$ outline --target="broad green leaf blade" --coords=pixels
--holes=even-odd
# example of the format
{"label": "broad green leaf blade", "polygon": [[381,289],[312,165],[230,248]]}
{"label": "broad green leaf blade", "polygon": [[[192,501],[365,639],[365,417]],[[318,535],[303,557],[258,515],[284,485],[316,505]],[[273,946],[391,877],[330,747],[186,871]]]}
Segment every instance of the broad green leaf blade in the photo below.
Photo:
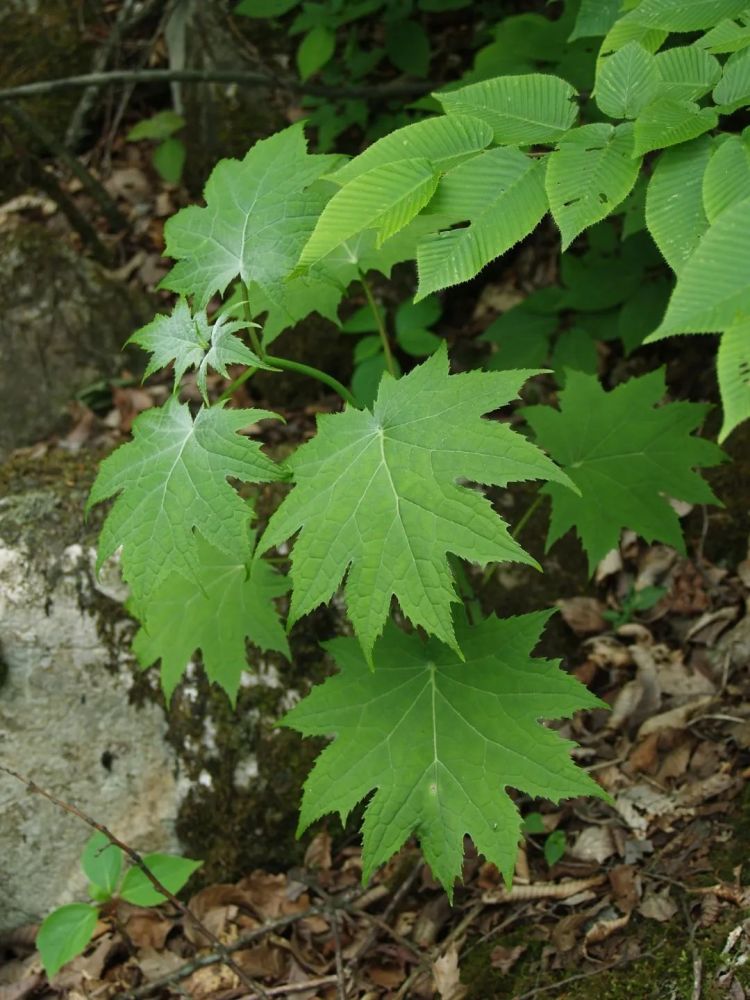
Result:
{"label": "broad green leaf blade", "polygon": [[317,25],[307,33],[300,44],[296,54],[297,65],[302,81],[306,80],[329,62],[335,50],[335,35],[330,29],[323,25]]}
{"label": "broad green leaf blade", "polygon": [[659,92],[660,78],[656,64],[655,57],[637,42],[633,41],[600,61],[596,79],[595,94],[597,105],[603,113],[613,118],[636,118],[644,108],[656,98]]}
{"label": "broad green leaf blade", "polygon": [[750,47],[729,56],[723,70],[723,76],[713,91],[713,98],[716,104],[722,106],[722,112],[727,113],[750,104]]}
{"label": "broad green leaf blade", "polygon": [[694,45],[715,54],[722,54],[740,51],[750,45],[750,25],[744,24],[739,24],[732,20],[727,19],[719,22],[702,37],[695,42]]}
{"label": "broad green leaf blade", "polygon": [[579,326],[573,326],[563,331],[559,336],[555,344],[551,359],[551,365],[555,373],[555,378],[559,385],[564,385],[568,369],[594,374],[597,372],[599,357],[595,342],[587,330]]}
{"label": "broad green leaf blade", "polygon": [[733,135],[725,137],[708,162],[703,179],[703,200],[708,221],[713,224],[723,212],[740,202],[750,197],[750,143],[743,137]]}
{"label": "broad green leaf blade", "polygon": [[632,24],[678,33],[685,33],[710,28],[724,18],[732,18],[747,10],[747,0],[678,0],[643,0],[636,7],[621,19],[623,23]]}
{"label": "broad green leaf blade", "polygon": [[254,145],[242,161],[231,159],[222,160],[214,169],[204,191],[206,207],[191,206],[180,211],[165,225],[166,254],[179,260],[163,281],[163,286],[186,295],[195,295],[199,307],[204,308],[216,292],[223,293],[229,283],[238,275],[244,283],[256,282],[271,299],[281,293],[284,281],[292,270],[327,200],[325,189],[313,183],[338,163],[338,156],[308,155],[301,123],[297,124]]}
{"label": "broad green leaf blade", "polygon": [[418,21],[407,19],[392,20],[386,27],[385,49],[391,63],[398,69],[405,73],[420,77],[427,76],[431,59],[431,51],[430,40],[425,30]]}
{"label": "broad green leaf blade", "polygon": [[180,138],[170,137],[159,144],[153,152],[152,159],[154,167],[159,175],[166,183],[176,185],[181,181],[186,155],[186,147]]}
{"label": "broad green leaf blade", "polygon": [[371,229],[377,230],[380,244],[406,226],[430,200],[436,189],[439,175],[428,160],[427,159],[401,160],[378,167],[360,175],[340,189],[327,204],[301,254],[298,265],[300,269],[306,269],[332,252],[335,248],[360,232]]}
{"label": "broad green leaf blade", "polygon": [[226,481],[231,476],[242,482],[269,482],[283,478],[282,469],[261,452],[260,445],[236,433],[257,420],[276,415],[260,410],[229,410],[218,406],[200,410],[194,422],[187,407],[173,397],[163,407],[143,412],[133,424],[133,440],[121,446],[102,463],[88,501],[88,507],[118,495],[101,531],[98,554],[98,567],[122,545],[123,572],[138,599],[145,599],[174,570],[193,578],[196,572],[194,528],[198,528],[207,541],[228,554],[235,553],[238,538],[244,538],[249,514],[248,505]]}
{"label": "broad green leaf blade", "polygon": [[717,59],[705,51],[695,46],[678,46],[657,54],[655,58],[655,64],[660,78],[659,95],[680,101],[693,101],[701,97],[714,87],[721,76],[721,66]]}
{"label": "broad green leaf blade", "polygon": [[649,52],[654,53],[661,47],[668,35],[666,31],[630,22],[623,18],[619,18],[608,32],[601,46],[599,54],[600,58],[623,47],[632,42],[636,42]]}
{"label": "broad green leaf blade", "polygon": [[200,648],[206,672],[211,681],[221,685],[234,705],[242,673],[248,666],[245,644],[246,637],[261,650],[274,650],[290,657],[286,636],[272,600],[288,591],[288,582],[260,558],[252,558],[250,545],[244,551],[238,538],[235,554],[229,555],[197,538],[197,575],[192,581],[174,572],[155,590],[145,609],[145,620],[133,643],[133,649],[144,669],[160,658],[162,686],[168,701],[192,656]]}
{"label": "broad green leaf blade", "polygon": [[258,548],[264,550],[300,532],[292,556],[293,595],[289,621],[293,622],[332,596],[348,571],[345,592],[349,615],[368,658],[388,616],[393,595],[409,619],[455,648],[450,606],[457,599],[446,553],[484,564],[494,560],[533,563],[480,493],[457,483],[458,478],[485,485],[540,478],[568,481],[544,454],[502,424],[480,418],[512,399],[530,372],[491,373],[473,372],[450,376],[445,346],[398,381],[384,377],[372,412],[346,409],[344,413],[319,417],[317,437],[300,447],[288,462],[296,484],[271,519]]}
{"label": "broad green leaf blade", "polygon": [[622,307],[617,320],[617,332],[628,355],[643,343],[648,336],[657,329],[665,313],[671,292],[671,283],[663,278],[641,283],[638,289],[627,300]]}
{"label": "broad green leaf blade", "polygon": [[[142,860],[148,869],[162,886],[173,895],[179,892],[191,876],[204,862],[158,852],[145,855]],[[134,866],[127,870],[119,895],[122,899],[135,906],[146,907],[157,906],[167,901],[167,897],[155,888],[144,872],[138,867]]]}
{"label": "broad green leaf blade", "polygon": [[704,175],[712,154],[712,146],[710,138],[706,137],[667,151],[659,157],[646,193],[646,222],[652,237],[672,270],[678,273],[689,258],[709,225],[703,202],[703,189]]}
{"label": "broad green leaf blade", "polygon": [[693,253],[679,273],[677,283],[661,326],[647,339],[649,343],[674,334],[719,332],[747,322],[750,318],[750,207],[750,198],[734,205],[732,210],[722,213],[701,239]]}
{"label": "broad green leaf blade", "polygon": [[173,110],[167,109],[139,122],[128,132],[126,137],[127,141],[138,141],[147,139],[156,140],[162,140],[168,138],[185,126],[185,119]]}
{"label": "broad green leaf blade", "polygon": [[496,143],[511,146],[555,142],[572,126],[577,116],[576,94],[574,88],[561,78],[548,74],[525,74],[499,77],[451,91],[440,92],[435,95],[449,115],[467,115],[481,119],[491,125]]}
{"label": "broad green leaf blade", "polygon": [[116,889],[122,866],[122,852],[116,845],[112,844],[108,837],[97,830],[88,840],[81,858],[81,866],[86,877],[98,888],[104,891],[106,898],[110,898]]}
{"label": "broad green leaf blade", "polygon": [[701,135],[718,125],[718,113],[713,108],[702,108],[694,102],[660,98],[644,109],[635,122],[635,142],[634,155],[643,155],[650,151],[684,143]]}
{"label": "broad green leaf blade", "polygon": [[543,447],[559,462],[580,490],[580,497],[551,483],[542,489],[552,497],[552,513],[547,542],[548,547],[574,527],[587,554],[590,574],[607,552],[618,546],[621,529],[632,529],[650,542],[658,540],[684,552],[684,545],[678,518],[667,497],[694,503],[719,503],[708,485],[694,469],[718,464],[724,455],[714,443],[690,435],[703,419],[709,407],[680,401],[657,407],[666,390],[662,369],[631,380],[606,393],[596,377],[571,370],[567,372],[566,387],[560,394],[560,410],[547,406],[530,406],[523,411]]}
{"label": "broad green leaf blade", "polygon": [[522,821],[506,789],[510,787],[555,801],[582,794],[607,798],[600,786],[570,759],[571,744],[539,720],[571,716],[577,709],[599,707],[602,703],[555,662],[530,657],[550,613],[539,612],[515,618],[490,618],[473,627],[460,623],[456,632],[465,660],[433,639],[425,643],[390,624],[374,651],[375,670],[370,670],[355,641],[341,638],[327,644],[341,670],[296,706],[282,721],[309,736],[335,735],[332,743],[322,752],[306,782],[300,818],[300,830],[325,813],[338,812],[344,819],[356,804],[374,791],[363,822],[363,881],[416,833],[428,864],[450,897],[463,862],[465,833],[472,837],[478,851],[498,866],[509,883],[516,859]]}
{"label": "broad green leaf blade", "polygon": [[496,318],[483,334],[481,339],[497,345],[497,351],[492,354],[485,365],[489,370],[507,370],[517,368],[537,368],[543,366],[549,355],[550,342],[558,324],[557,315],[538,315],[525,309],[525,303],[521,303]]}
{"label": "broad green leaf blade", "polygon": [[739,424],[750,417],[750,321],[724,331],[720,340],[717,359],[717,372],[723,409],[723,423],[718,439],[721,444]]}
{"label": "broad green leaf blade", "polygon": [[574,28],[569,38],[571,42],[579,38],[586,38],[606,35],[620,14],[620,0],[581,0]]}
{"label": "broad green leaf blade", "polygon": [[416,299],[420,300],[431,293],[474,277],[486,264],[509,249],[533,230],[547,211],[543,162],[530,159],[518,150],[502,147],[483,152],[450,171],[441,180],[430,208],[456,223],[470,221],[470,226],[428,235],[417,246],[419,285]]}
{"label": "broad green leaf blade", "polygon": [[581,127],[570,132],[548,158],[545,182],[551,212],[561,232],[563,251],[585,229],[607,217],[625,198],[633,187],[639,173],[640,161],[632,156],[633,144],[633,127],[629,123],[616,127],[602,122]]}
{"label": "broad green leaf blade", "polygon": [[98,911],[95,906],[81,903],[74,903],[60,907],[47,916],[42,923],[36,937],[36,945],[48,977],[53,977],[61,967],[82,952],[91,939],[98,919]]}
{"label": "broad green leaf blade", "polygon": [[416,159],[425,159],[431,162],[436,171],[445,172],[463,160],[487,147],[493,140],[493,129],[484,121],[464,115],[452,115],[432,118],[409,125],[391,132],[371,145],[363,152],[330,175],[330,179],[340,184],[346,184],[372,169],[403,160]]}

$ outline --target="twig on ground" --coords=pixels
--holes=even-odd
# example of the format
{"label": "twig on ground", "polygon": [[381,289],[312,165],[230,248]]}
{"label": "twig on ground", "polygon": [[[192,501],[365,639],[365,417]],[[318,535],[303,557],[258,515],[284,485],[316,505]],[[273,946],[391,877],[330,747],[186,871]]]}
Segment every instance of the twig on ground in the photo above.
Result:
{"label": "twig on ground", "polygon": [[[332,975],[306,980],[305,982],[291,983],[275,987],[269,988],[264,995],[269,997],[284,996],[316,989],[323,986],[335,985],[337,977]],[[239,1000],[256,1000],[255,995],[251,994],[240,997]]]}
{"label": "twig on ground", "polygon": [[378,923],[373,927],[360,944],[348,962],[348,970],[350,974],[354,971],[363,955],[374,945],[378,937],[381,923],[387,923],[412,889],[421,871],[422,864],[421,856],[416,862],[391,899]]}
{"label": "twig on ground", "polygon": [[[0,762],[0,770],[22,783],[33,793],[39,794],[60,808],[79,819],[93,829],[103,834],[110,842],[121,850],[142,872],[157,891],[161,894],[212,943],[222,963],[231,969],[246,988],[253,991],[262,998],[269,996],[262,985],[246,974],[234,960],[225,945],[187,907],[156,878],[138,853],[131,847],[119,839],[105,826],[88,815],[77,807],[61,799],[13,769]],[[125,991],[125,996],[130,996],[129,991]]]}
{"label": "twig on ground", "polygon": [[703,967],[702,957],[695,944],[695,937],[696,927],[695,923],[692,919],[690,913],[685,897],[681,895],[680,902],[688,932],[689,938],[689,945],[692,959],[693,979],[693,984],[691,994],[691,1000],[700,1000],[702,989]]}
{"label": "twig on ground", "polygon": [[250,86],[271,86],[322,97],[340,97],[386,99],[422,95],[435,87],[436,83],[424,81],[417,83],[396,81],[383,84],[329,86],[301,82],[293,78],[281,77],[255,71],[236,69],[173,70],[169,69],[133,69],[84,74],[24,84],[0,90],[0,101],[4,101],[47,94],[55,91],[92,86],[100,87],[110,84],[123,83],[194,82],[222,82]]}

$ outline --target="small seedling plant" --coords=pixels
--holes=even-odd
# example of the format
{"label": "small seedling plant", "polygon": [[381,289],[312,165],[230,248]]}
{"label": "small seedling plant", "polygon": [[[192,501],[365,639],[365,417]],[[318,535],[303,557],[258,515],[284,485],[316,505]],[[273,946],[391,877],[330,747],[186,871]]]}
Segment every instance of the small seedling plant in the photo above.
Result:
{"label": "small seedling plant", "polygon": [[[44,919],[37,934],[36,942],[45,971],[51,979],[62,966],[84,951],[94,935],[100,916],[112,911],[120,900],[138,907],[152,907],[165,903],[166,897],[158,891],[139,867],[131,866],[124,870],[124,853],[104,834],[97,831],[89,838],[81,857],[81,867],[89,882],[90,903],[72,903],[57,908]],[[161,885],[172,894],[179,892],[202,862],[178,856],[152,852],[141,859]]]}
{"label": "small seedling plant", "polygon": [[[243,159],[219,162],[205,187],[204,205],[181,209],[166,225],[166,252],[175,262],[163,285],[179,295],[171,314],[158,316],[132,339],[151,354],[147,373],[172,364],[176,383],[193,368],[204,403],[194,411],[177,396],[136,419],[132,438],[103,462],[89,504],[115,498],[99,540],[99,565],[118,550],[140,627],[134,647],[144,668],[157,661],[168,698],[197,649],[209,675],[234,701],[247,660],[246,643],[290,656],[287,634],[293,624],[341,592],[353,633],[326,644],[338,671],[294,707],[282,724],[330,740],[306,780],[299,831],[327,813],[346,817],[364,799],[363,874],[366,879],[413,835],[449,896],[461,872],[465,835],[511,879],[522,822],[509,789],[548,799],[607,794],[571,757],[572,745],[544,723],[603,703],[554,662],[532,655],[550,612],[542,610],[511,618],[467,614],[456,582],[466,566],[513,562],[536,565],[487,497],[485,490],[536,480],[551,505],[548,544],[575,529],[592,572],[626,529],[685,551],[680,523],[670,498],[697,505],[717,501],[700,471],[725,457],[715,442],[697,434],[709,407],[693,401],[665,402],[665,373],[660,368],[608,388],[596,376],[590,349],[605,328],[627,348],[681,334],[718,333],[718,377],[723,404],[722,441],[750,412],[750,134],[734,129],[738,110],[750,105],[750,17],[746,0],[647,0],[624,5],[582,0],[572,21],[574,38],[600,38],[591,98],[584,98],[564,76],[543,72],[515,72],[436,93],[441,112],[384,136],[355,158],[309,153],[301,122],[255,144]],[[445,340],[422,337],[425,358],[401,375],[387,360],[394,344],[374,302],[369,272],[388,275],[396,262],[416,260],[418,281],[411,310],[477,273],[533,231],[549,212],[561,233],[560,285],[516,308],[487,333],[496,351],[487,370],[452,371]],[[258,370],[292,370],[320,380],[342,397],[341,409],[318,418],[316,436],[277,462],[246,429],[277,416],[208,399],[208,372],[228,373],[228,365],[245,365],[242,381]],[[314,311],[339,323],[339,308],[350,287],[365,295],[380,343],[378,386],[354,394],[330,374],[272,353],[274,338]],[[548,362],[556,366],[557,404],[520,406],[513,426],[504,418],[523,386]],[[280,483],[288,488],[261,534],[237,484]],[[291,570],[285,577],[267,557],[291,545]],[[290,592],[285,625],[276,599]],[[415,328],[430,334],[430,310]]]}

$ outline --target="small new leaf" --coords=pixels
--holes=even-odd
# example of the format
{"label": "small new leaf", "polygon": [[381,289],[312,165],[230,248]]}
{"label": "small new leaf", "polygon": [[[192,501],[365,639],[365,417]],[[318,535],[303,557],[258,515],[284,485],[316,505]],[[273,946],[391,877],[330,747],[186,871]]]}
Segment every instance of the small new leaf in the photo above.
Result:
{"label": "small new leaf", "polygon": [[88,879],[109,898],[115,891],[122,867],[122,852],[117,846],[113,844],[105,834],[97,831],[89,838],[81,858],[81,866]]}
{"label": "small new leaf", "polygon": [[457,597],[446,553],[450,552],[485,565],[488,561],[535,562],[513,539],[487,500],[476,491],[456,482],[460,478],[485,485],[542,478],[569,482],[550,460],[506,425],[480,418],[511,400],[531,371],[449,375],[447,353],[444,344],[431,358],[398,381],[384,377],[372,412],[349,409],[319,418],[317,437],[297,450],[288,463],[296,485],[272,517],[259,546],[263,551],[300,531],[292,557],[293,594],[289,620],[293,622],[333,595],[348,571],[345,592],[349,615],[368,658],[388,616],[393,595],[411,621],[456,649],[450,609]]}
{"label": "small new leaf", "polygon": [[36,939],[36,945],[39,951],[45,971],[50,978],[56,974],[62,966],[82,952],[91,939],[98,917],[98,911],[95,906],[81,903],[74,903],[57,908],[45,918],[40,927]]}
{"label": "small new leaf", "polygon": [[98,567],[122,545],[123,574],[130,584],[137,600],[145,599],[174,570],[194,579],[198,570],[193,529],[198,527],[207,541],[228,554],[236,553],[237,539],[244,537],[250,508],[226,480],[231,476],[243,482],[267,482],[283,478],[282,469],[261,452],[260,445],[236,433],[259,419],[276,415],[262,410],[230,410],[219,407],[200,410],[194,422],[188,407],[172,397],[164,406],[142,413],[133,424],[133,440],[121,446],[102,463],[89,498],[87,508],[117,494],[117,498],[103,526],[98,551]]}
{"label": "small new leaf", "polygon": [[175,572],[155,590],[146,608],[143,626],[134,639],[133,648],[143,668],[161,658],[161,678],[165,696],[169,699],[187,664],[197,649],[201,650],[203,663],[209,679],[222,687],[234,705],[242,673],[247,667],[245,637],[262,650],[275,650],[289,657],[288,642],[272,600],[289,590],[287,581],[260,558],[253,558],[250,545],[244,552],[238,541],[236,554],[230,555],[209,545],[198,536],[196,540],[198,568],[195,579],[189,580]]}
{"label": "small new leaf", "polygon": [[678,517],[667,498],[694,503],[719,503],[710,488],[694,469],[719,464],[724,455],[714,443],[690,434],[704,419],[708,406],[680,401],[657,407],[665,392],[664,371],[658,370],[622,384],[610,392],[604,390],[596,377],[571,370],[567,372],[565,389],[560,393],[560,410],[547,406],[530,406],[523,411],[539,441],[560,464],[580,490],[579,496],[552,483],[542,488],[552,498],[552,513],[547,542],[548,547],[574,526],[587,553],[591,574],[607,552],[618,546],[620,529],[630,528],[650,541],[658,540],[685,551]]}
{"label": "small new leaf", "polygon": [[206,380],[209,365],[226,377],[228,364],[235,363],[272,370],[270,366],[249,349],[235,334],[248,325],[244,320],[231,320],[227,315],[220,316],[211,324],[204,309],[192,315],[186,299],[180,299],[170,315],[158,315],[148,324],[134,333],[128,342],[133,342],[152,354],[143,379],[174,361],[174,387],[176,391],[185,372],[192,367],[198,368],[197,383],[205,400],[207,397]]}
{"label": "small new leaf", "polygon": [[[142,860],[154,877],[166,890],[174,895],[184,886],[192,874],[201,866],[204,862],[183,857],[158,853],[153,853],[144,856]],[[123,880],[119,895],[125,901],[135,906],[148,907],[159,905],[167,901],[167,897],[156,888],[140,867],[133,866],[127,872]]]}
{"label": "small new leaf", "polygon": [[301,831],[323,814],[337,811],[344,821],[354,806],[374,791],[363,822],[363,881],[413,834],[418,835],[426,861],[450,897],[463,862],[465,833],[471,836],[478,850],[499,867],[508,883],[513,873],[521,827],[520,815],[506,788],[555,800],[581,795],[607,796],[598,784],[570,760],[571,744],[539,721],[570,716],[578,709],[600,706],[601,702],[555,662],[530,657],[550,612],[538,612],[510,619],[490,618],[473,627],[459,622],[456,635],[464,658],[435,640],[425,642],[390,625],[374,649],[375,670],[370,670],[355,640],[341,638],[327,644],[341,671],[314,690],[282,720],[307,736],[335,736],[320,756],[306,782],[299,825]]}

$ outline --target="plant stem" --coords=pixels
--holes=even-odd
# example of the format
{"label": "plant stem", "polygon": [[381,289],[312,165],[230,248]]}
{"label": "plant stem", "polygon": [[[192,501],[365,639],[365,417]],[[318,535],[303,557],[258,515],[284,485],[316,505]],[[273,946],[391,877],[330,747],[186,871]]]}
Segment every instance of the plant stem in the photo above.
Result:
{"label": "plant stem", "polygon": [[258,369],[254,367],[249,367],[236,378],[230,384],[220,396],[213,405],[218,405],[230,399],[236,390],[248,380]]}
{"label": "plant stem", "polygon": [[339,381],[321,370],[305,364],[287,359],[265,354],[263,359],[275,367],[311,377],[329,386],[345,401],[357,409],[361,408],[349,390]]}
{"label": "plant stem", "polygon": [[544,495],[539,492],[534,500],[527,509],[510,533],[512,538],[517,539],[521,532],[542,502]]}
{"label": "plant stem", "polygon": [[376,303],[370,286],[364,273],[360,270],[359,275],[366,297],[375,318],[379,334],[382,341],[387,370],[392,377],[397,377],[394,361],[386,328],[382,315]]}
{"label": "plant stem", "polygon": [[249,336],[253,350],[261,360],[264,356],[264,349],[261,341],[257,334],[256,329],[253,323],[253,318],[251,310],[249,289],[245,284],[245,301],[242,303],[245,317],[248,324],[248,330]]}

